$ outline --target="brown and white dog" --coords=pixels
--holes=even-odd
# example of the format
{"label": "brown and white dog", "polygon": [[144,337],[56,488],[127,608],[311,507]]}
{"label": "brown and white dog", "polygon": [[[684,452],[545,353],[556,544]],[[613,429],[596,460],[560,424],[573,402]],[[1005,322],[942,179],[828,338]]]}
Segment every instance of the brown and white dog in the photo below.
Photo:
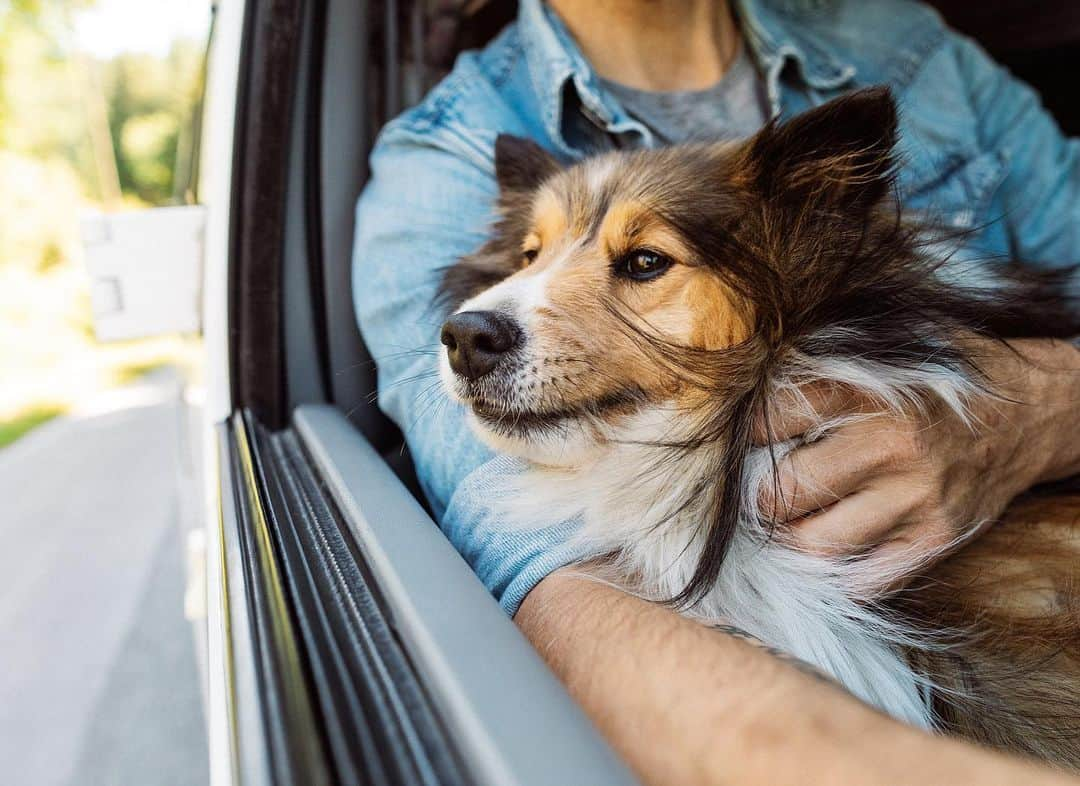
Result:
{"label": "brown and white dog", "polygon": [[[585,552],[602,558],[619,585],[705,622],[732,624],[832,675],[856,695],[901,719],[1080,768],[1080,496],[1019,502],[992,532],[890,598],[879,591],[919,567],[926,554],[887,566],[873,554],[834,560],[794,549],[757,510],[758,492],[791,442],[755,448],[751,430],[778,391],[820,381],[857,388],[890,410],[943,405],[966,418],[973,397],[993,395],[964,338],[1080,335],[1080,322],[1053,279],[1012,265],[993,280],[962,286],[941,233],[904,217],[894,195],[896,110],[887,89],[870,89],[832,101],[783,125],[772,124],[747,141],[604,154],[565,169],[533,142],[500,135],[495,150],[499,215],[489,242],[445,272],[442,291],[452,314],[443,327],[442,379],[450,396],[469,406],[471,423],[493,448],[528,461],[528,471],[507,481],[499,502],[516,526],[539,526],[576,515]],[[822,421],[813,438],[838,424]]]}

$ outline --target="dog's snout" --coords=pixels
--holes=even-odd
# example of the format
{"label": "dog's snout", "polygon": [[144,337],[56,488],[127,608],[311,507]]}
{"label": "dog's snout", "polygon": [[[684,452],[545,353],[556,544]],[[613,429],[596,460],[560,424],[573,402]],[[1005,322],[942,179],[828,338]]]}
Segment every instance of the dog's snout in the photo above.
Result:
{"label": "dog's snout", "polygon": [[514,348],[519,342],[520,330],[509,316],[492,311],[469,311],[453,315],[443,324],[440,341],[446,346],[450,365],[454,372],[471,380],[477,379],[489,373],[496,365],[501,357]]}

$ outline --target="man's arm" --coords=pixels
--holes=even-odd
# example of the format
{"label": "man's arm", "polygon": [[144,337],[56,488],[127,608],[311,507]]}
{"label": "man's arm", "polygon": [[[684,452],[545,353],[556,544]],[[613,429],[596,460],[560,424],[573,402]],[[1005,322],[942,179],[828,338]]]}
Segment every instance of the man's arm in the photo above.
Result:
{"label": "man's arm", "polygon": [[1080,781],[1035,765],[907,727],[862,704],[833,683],[802,671],[737,636],[704,626],[566,568],[541,581],[526,598],[514,620],[620,754],[647,784],[690,786],[698,784],[885,784],[889,786],[970,783],[982,786],[1076,784]]}

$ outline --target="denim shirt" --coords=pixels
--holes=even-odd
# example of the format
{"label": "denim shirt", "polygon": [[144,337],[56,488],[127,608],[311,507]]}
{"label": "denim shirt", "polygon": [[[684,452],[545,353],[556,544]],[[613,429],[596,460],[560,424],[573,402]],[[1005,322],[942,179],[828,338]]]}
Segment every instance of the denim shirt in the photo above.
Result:
{"label": "denim shirt", "polygon": [[[360,327],[378,367],[379,405],[405,432],[421,485],[444,532],[509,614],[514,614],[527,592],[548,573],[581,557],[567,541],[576,522],[557,522],[543,530],[523,530],[501,520],[490,504],[500,473],[518,471],[513,462],[493,455],[468,428],[463,408],[441,396],[436,373],[442,315],[432,304],[441,269],[480,245],[492,220],[495,195],[493,143],[500,132],[532,137],[567,163],[612,147],[654,146],[656,140],[606,92],[562,23],[540,0],[520,0],[518,19],[481,51],[462,53],[452,71],[421,103],[385,126],[371,157],[371,178],[358,203],[353,272],[354,299]],[[765,82],[773,115],[784,119],[857,87],[890,84],[901,108],[901,194],[908,208],[928,210],[957,229],[970,230],[965,253],[987,265],[1015,258],[1050,267],[1080,261],[1080,141],[1064,138],[1032,90],[994,63],[971,41],[947,29],[930,8],[902,0],[741,0],[733,3],[747,47]]]}

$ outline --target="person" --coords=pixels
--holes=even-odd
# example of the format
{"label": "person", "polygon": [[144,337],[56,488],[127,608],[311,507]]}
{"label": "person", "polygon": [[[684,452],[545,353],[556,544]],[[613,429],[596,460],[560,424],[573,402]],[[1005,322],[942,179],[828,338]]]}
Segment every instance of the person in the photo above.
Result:
{"label": "person", "polygon": [[[373,149],[370,180],[357,206],[354,287],[357,316],[378,368],[380,406],[404,431],[424,490],[441,528],[631,766],[648,783],[1048,783],[1070,779],[1036,766],[901,726],[732,632],[719,632],[580,575],[579,556],[568,543],[574,521],[527,533],[506,525],[485,503],[485,486],[501,462],[469,432],[462,409],[438,398],[436,370],[440,313],[433,302],[441,269],[481,245],[496,197],[492,149],[498,132],[530,137],[567,163],[604,150],[746,136],[773,118],[785,119],[856,87],[888,83],[902,108],[899,189],[908,208],[930,210],[967,235],[964,251],[973,259],[1018,259],[1053,267],[1080,260],[1080,142],[1064,139],[1032,91],[990,60],[973,42],[947,29],[935,13],[915,2],[839,0],[520,0],[518,19],[482,51],[466,53],[424,101],[387,125]],[[1030,338],[990,356],[988,372],[1011,391],[1010,400],[978,414],[989,426],[976,433],[951,420],[923,421],[920,416],[863,419],[793,453],[783,461],[778,497],[764,500],[799,539],[832,552],[898,542],[936,548],[971,522],[992,522],[1015,496],[1033,485],[1080,472],[1080,351],[1064,342]],[[808,391],[822,411],[844,411],[861,405],[834,391]],[[785,421],[779,401],[780,437],[798,434],[805,424]]]}

